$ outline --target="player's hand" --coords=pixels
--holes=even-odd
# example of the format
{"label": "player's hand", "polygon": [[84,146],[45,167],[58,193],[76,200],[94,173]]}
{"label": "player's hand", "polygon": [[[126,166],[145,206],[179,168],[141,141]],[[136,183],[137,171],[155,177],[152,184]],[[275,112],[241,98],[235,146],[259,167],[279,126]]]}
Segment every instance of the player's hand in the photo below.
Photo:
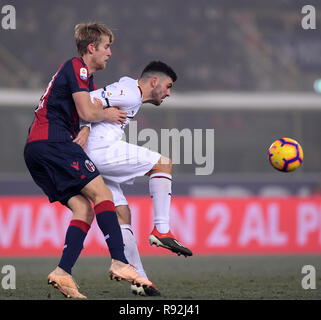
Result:
{"label": "player's hand", "polygon": [[80,130],[77,136],[73,141],[75,143],[79,144],[82,148],[85,152],[86,151],[86,147],[88,138],[90,132],[90,128],[87,126],[83,126]]}
{"label": "player's hand", "polygon": [[106,118],[107,121],[112,122],[119,124],[121,124],[125,122],[127,118],[127,113],[124,111],[120,110],[116,107],[111,107],[104,109],[104,110]]}

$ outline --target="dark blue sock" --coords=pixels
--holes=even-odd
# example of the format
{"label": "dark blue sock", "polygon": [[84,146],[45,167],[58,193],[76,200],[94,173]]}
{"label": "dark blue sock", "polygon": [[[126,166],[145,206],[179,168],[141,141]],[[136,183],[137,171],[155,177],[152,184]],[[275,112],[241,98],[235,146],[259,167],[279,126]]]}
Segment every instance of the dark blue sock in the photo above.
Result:
{"label": "dark blue sock", "polygon": [[127,264],[128,262],[125,256],[124,251],[124,245],[121,231],[115,210],[114,202],[105,200],[101,202],[94,207],[94,211],[95,211],[97,223],[99,227],[103,233],[110,252],[111,258],[117,260],[121,261]]}
{"label": "dark blue sock", "polygon": [[71,221],[66,233],[65,243],[62,256],[58,266],[70,274],[72,273],[72,268],[76,262],[83,248],[83,243],[90,227],[86,222],[79,220],[71,220]]}

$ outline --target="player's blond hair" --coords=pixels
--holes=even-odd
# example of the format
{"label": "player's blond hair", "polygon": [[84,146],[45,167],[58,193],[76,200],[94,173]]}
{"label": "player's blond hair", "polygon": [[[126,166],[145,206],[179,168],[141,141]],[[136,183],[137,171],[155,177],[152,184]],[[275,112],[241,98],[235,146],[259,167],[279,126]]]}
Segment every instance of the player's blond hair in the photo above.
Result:
{"label": "player's blond hair", "polygon": [[105,36],[109,37],[110,45],[114,40],[114,36],[112,32],[108,27],[103,24],[99,23],[83,23],[75,25],[75,33],[74,35],[76,42],[77,49],[80,56],[82,56],[87,53],[87,46],[92,42],[95,46],[97,48],[101,41],[101,36]]}

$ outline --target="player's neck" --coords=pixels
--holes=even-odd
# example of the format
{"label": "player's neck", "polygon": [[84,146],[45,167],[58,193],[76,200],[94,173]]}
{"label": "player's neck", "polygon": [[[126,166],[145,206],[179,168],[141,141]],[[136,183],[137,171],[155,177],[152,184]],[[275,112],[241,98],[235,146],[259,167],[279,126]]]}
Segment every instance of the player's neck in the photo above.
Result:
{"label": "player's neck", "polygon": [[85,55],[83,56],[82,57],[82,58],[88,69],[89,75],[89,77],[95,72],[97,71],[91,60],[89,56]]}
{"label": "player's neck", "polygon": [[138,81],[138,85],[141,91],[142,97],[142,103],[146,103],[150,101],[151,101],[150,91],[147,87],[145,82],[144,82],[139,79]]}

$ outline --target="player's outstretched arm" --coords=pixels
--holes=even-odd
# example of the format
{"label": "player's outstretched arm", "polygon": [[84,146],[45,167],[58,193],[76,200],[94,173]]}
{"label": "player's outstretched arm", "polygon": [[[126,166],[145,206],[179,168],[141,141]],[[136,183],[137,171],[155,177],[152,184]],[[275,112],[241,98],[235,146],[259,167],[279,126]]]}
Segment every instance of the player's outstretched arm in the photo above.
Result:
{"label": "player's outstretched arm", "polygon": [[102,109],[102,106],[98,107],[97,108],[98,100],[95,100],[95,104],[94,104],[91,102],[89,93],[85,91],[76,92],[72,94],[78,114],[80,118],[87,122],[111,121],[112,122],[121,123],[126,120],[126,116],[127,116],[126,112],[119,110],[116,108],[112,108]]}

